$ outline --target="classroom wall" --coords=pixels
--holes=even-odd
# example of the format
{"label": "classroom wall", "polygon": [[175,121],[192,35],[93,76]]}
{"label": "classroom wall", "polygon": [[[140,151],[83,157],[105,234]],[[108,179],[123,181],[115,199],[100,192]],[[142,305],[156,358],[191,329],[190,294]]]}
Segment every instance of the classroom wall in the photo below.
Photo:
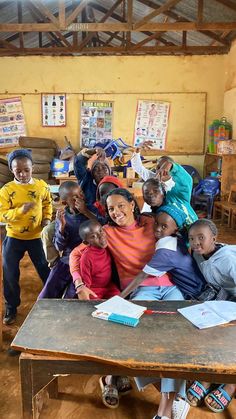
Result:
{"label": "classroom wall", "polygon": [[234,41],[231,48],[229,53],[226,57],[225,64],[225,73],[226,79],[225,83],[224,106],[224,114],[229,120],[233,125],[233,138],[236,139],[236,41]]}
{"label": "classroom wall", "polygon": [[[206,117],[206,140],[207,138],[207,126],[214,118],[222,116],[223,108],[224,84],[224,71],[225,55],[212,56],[140,56],[132,57],[120,56],[98,57],[41,57],[37,56],[27,57],[0,57],[0,98],[22,96],[28,135],[53,138],[61,145],[66,134],[75,148],[79,149],[79,108],[80,100],[87,99],[87,95],[100,94],[108,98],[112,97],[123,106],[123,112],[114,112],[113,136],[119,137],[121,131],[125,132],[123,139],[131,144],[133,137],[133,128],[124,131],[125,120],[134,119],[133,111],[125,107],[127,94],[136,93],[141,99],[143,94],[151,93],[202,92],[207,92]],[[67,93],[67,126],[63,128],[42,128],[41,123],[41,93]],[[199,154],[194,156],[177,156],[176,160],[184,164],[192,164],[202,172],[203,156]],[[181,119],[178,124],[182,124]]]}

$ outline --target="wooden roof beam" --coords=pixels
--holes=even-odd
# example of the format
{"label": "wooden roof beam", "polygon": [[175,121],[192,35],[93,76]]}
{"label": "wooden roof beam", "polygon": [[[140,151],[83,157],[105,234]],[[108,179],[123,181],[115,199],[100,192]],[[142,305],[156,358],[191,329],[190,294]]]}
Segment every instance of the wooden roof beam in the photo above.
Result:
{"label": "wooden roof beam", "polygon": [[233,2],[229,0],[214,0],[217,2],[235,11],[236,11],[236,4]]}
{"label": "wooden roof beam", "polygon": [[66,22],[66,26],[70,25],[78,16],[86,6],[88,3],[88,1],[86,0],[81,0],[80,3],[74,10],[68,18],[67,16]]}
{"label": "wooden roof beam", "polygon": [[159,7],[155,10],[148,14],[148,15],[138,22],[134,24],[134,28],[137,29],[141,27],[155,17],[163,13],[171,8],[181,1],[179,0],[168,0],[166,3]]}
{"label": "wooden roof beam", "polygon": [[[105,14],[101,19],[99,23],[99,24],[103,25],[106,20],[110,17],[116,8],[120,5],[123,0],[117,0],[109,10],[107,10]],[[92,35],[90,34],[88,35],[87,35],[85,39],[78,45],[78,48],[82,49],[89,41],[91,39]],[[120,32],[119,30],[117,31],[110,31],[113,32]]]}
{"label": "wooden roof beam", "polygon": [[[33,18],[40,21],[45,18],[43,14],[34,4],[31,0],[28,0],[28,1],[27,5],[31,13]],[[60,44],[62,43],[63,44],[69,47],[71,46],[71,45],[61,33],[61,32],[57,30],[55,33],[57,37]],[[51,29],[50,33],[54,32]]]}
{"label": "wooden roof beam", "polygon": [[[230,45],[230,43],[229,41],[222,38],[217,34],[213,32],[204,30],[200,30],[202,31],[197,31],[212,39],[224,45]],[[159,6],[151,0],[136,0],[142,4],[144,4],[151,8],[158,8]],[[165,15],[175,20],[179,20],[180,18],[180,16],[176,13],[171,10],[167,10],[169,11],[164,12]],[[181,17],[181,20],[184,22],[189,22],[189,20],[183,17]]]}
{"label": "wooden roof beam", "polygon": [[37,0],[28,0],[28,1],[31,5],[32,3],[34,7],[39,10],[42,16],[47,18],[50,21],[58,28],[56,29],[60,29],[60,27],[59,20],[56,18],[55,17],[48,8],[43,5],[41,1]]}
{"label": "wooden roof beam", "polygon": [[166,54],[170,55],[181,54],[224,54],[228,52],[229,48],[225,46],[187,46],[183,48],[183,45],[177,46],[161,46],[157,45],[152,47],[142,47],[137,51],[128,50],[123,46],[113,47],[115,46],[97,47],[93,47],[85,48],[82,52],[77,48],[72,47],[70,48],[65,47],[45,48],[27,48],[14,50],[4,48],[0,50],[0,55],[10,55],[41,54],[43,55],[48,54],[59,55],[63,54],[65,55],[78,54],[85,55],[104,54],[104,55],[113,53],[118,55],[123,54],[137,55],[142,54]]}
{"label": "wooden roof beam", "polygon": [[[143,25],[141,29],[137,29],[133,28],[132,31],[137,32],[150,31],[154,32],[179,31],[187,31],[189,30],[194,31],[215,30],[217,31],[236,30],[236,22],[211,22],[199,24],[195,22],[168,22],[166,23],[147,23]],[[125,32],[129,31],[127,23],[71,23],[65,30],[75,32],[76,31],[80,32],[84,31],[91,32],[103,32],[107,31],[116,32]],[[20,24],[14,23],[0,23],[0,32],[50,32],[48,31],[56,32],[58,29],[53,23],[24,23]]]}

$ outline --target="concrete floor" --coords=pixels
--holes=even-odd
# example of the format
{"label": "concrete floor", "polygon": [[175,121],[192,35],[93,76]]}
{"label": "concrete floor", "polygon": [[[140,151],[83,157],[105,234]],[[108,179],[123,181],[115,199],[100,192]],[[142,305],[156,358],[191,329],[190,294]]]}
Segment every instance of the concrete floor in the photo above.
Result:
{"label": "concrete floor", "polygon": [[[121,399],[119,408],[115,410],[107,409],[101,402],[97,376],[69,376],[59,378],[59,389],[61,393],[57,400],[49,400],[45,394],[45,402],[40,415],[41,419],[109,419],[150,419],[156,414],[159,397],[154,387],[150,386],[143,392],[139,394],[135,389],[130,395],[126,396]],[[0,381],[1,385],[0,390],[0,419],[21,419],[21,407],[20,388],[18,364],[18,357],[9,357],[6,350],[33,304],[41,288],[41,284],[27,256],[23,260],[21,266],[21,276],[22,300],[16,324],[11,326],[4,326],[4,349],[0,354]],[[208,411],[204,408],[191,408],[188,419],[211,419],[215,418],[222,419],[236,419],[236,401],[234,400],[226,411],[222,414],[215,414]],[[232,244],[236,244],[236,232],[228,229],[224,227],[220,229],[219,239],[223,242]]]}

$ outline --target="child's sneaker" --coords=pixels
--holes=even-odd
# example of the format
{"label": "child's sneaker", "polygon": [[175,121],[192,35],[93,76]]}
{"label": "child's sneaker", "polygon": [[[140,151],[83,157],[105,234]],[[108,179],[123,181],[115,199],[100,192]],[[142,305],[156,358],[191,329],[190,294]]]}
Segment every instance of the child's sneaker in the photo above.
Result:
{"label": "child's sneaker", "polygon": [[181,399],[177,400],[174,400],[172,408],[172,415],[173,419],[186,419],[190,408],[190,406],[185,400]]}
{"label": "child's sneaker", "polygon": [[17,314],[16,312],[9,310],[11,309],[6,309],[5,314],[3,319],[3,323],[6,325],[9,325],[14,323],[16,319],[16,314]]}

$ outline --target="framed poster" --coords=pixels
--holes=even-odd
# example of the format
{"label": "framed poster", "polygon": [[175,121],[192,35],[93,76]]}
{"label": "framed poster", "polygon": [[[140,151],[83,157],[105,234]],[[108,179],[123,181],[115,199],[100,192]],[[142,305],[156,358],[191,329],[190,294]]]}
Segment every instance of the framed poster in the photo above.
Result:
{"label": "framed poster", "polygon": [[17,98],[0,99],[0,147],[6,147],[17,146],[19,142],[19,136],[26,136],[26,128],[24,115],[21,98],[17,97]]}
{"label": "framed poster", "polygon": [[93,148],[95,144],[99,142],[104,143],[108,140],[112,139],[112,128],[113,106],[113,102],[103,101],[81,101],[80,130],[80,137],[81,147]]}
{"label": "framed poster", "polygon": [[66,125],[66,94],[42,94],[41,96],[42,112],[42,126],[45,127],[65,127]]}
{"label": "framed poster", "polygon": [[145,100],[138,100],[136,112],[135,128],[134,139],[134,145],[137,146],[142,142],[146,140],[152,140],[153,144],[152,148],[159,150],[166,150],[166,143],[168,124],[169,113],[170,107],[170,103],[166,102]]}

